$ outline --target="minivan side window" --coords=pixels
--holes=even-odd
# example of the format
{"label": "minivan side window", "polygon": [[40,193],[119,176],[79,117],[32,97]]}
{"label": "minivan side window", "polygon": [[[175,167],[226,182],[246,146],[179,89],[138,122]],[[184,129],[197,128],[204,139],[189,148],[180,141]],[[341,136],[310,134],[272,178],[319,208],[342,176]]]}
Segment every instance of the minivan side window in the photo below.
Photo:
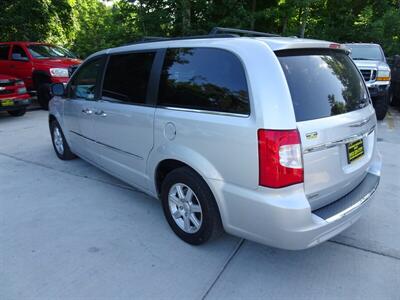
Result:
{"label": "minivan side window", "polygon": [[149,79],[156,52],[137,52],[125,54],[119,54],[110,56],[105,75],[102,92],[102,97],[109,100],[133,104],[145,104]]}
{"label": "minivan side window", "polygon": [[248,115],[250,113],[248,89],[244,70],[242,64],[234,54],[225,50],[213,48],[176,48],[174,49],[167,49],[161,75],[158,101],[158,105],[162,106],[195,109],[200,110],[231,113]]}
{"label": "minivan side window", "polygon": [[10,46],[6,44],[2,44],[1,46],[0,44],[0,60],[8,60],[8,57]]}
{"label": "minivan side window", "polygon": [[104,59],[104,57],[99,57],[88,62],[80,68],[74,76],[70,85],[69,98],[79,98],[89,100],[95,99],[96,91],[102,70]]}

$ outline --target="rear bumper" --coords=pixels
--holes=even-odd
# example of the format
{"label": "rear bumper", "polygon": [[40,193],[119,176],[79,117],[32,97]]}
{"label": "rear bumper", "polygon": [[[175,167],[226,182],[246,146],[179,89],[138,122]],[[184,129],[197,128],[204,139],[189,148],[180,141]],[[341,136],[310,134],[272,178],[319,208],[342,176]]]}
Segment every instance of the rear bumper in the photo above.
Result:
{"label": "rear bumper", "polygon": [[275,247],[293,250],[304,249],[315,246],[335,236],[350,226],[358,220],[372,198],[379,184],[381,163],[380,156],[376,154],[376,159],[371,165],[365,178],[360,184],[347,195],[320,209],[312,211],[301,184],[277,190],[262,188],[251,191],[227,184],[215,181],[211,188],[218,197],[221,215],[225,230],[229,233],[251,240]]}
{"label": "rear bumper", "polygon": [[28,94],[24,95],[21,95],[7,98],[7,100],[11,100],[12,102],[12,104],[8,105],[4,105],[4,100],[2,99],[0,99],[0,111],[7,111],[16,110],[24,108],[28,106],[32,103],[32,100]]}

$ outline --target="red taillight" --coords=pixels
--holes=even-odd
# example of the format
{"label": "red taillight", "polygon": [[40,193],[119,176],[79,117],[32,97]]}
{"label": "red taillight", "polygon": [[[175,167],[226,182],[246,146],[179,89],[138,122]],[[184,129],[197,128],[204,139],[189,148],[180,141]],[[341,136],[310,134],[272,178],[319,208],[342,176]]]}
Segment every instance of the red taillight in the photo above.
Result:
{"label": "red taillight", "polygon": [[333,43],[329,45],[329,48],[336,49],[340,49],[341,47],[341,45],[337,43]]}
{"label": "red taillight", "polygon": [[259,185],[274,188],[279,188],[303,182],[304,181],[300,139],[299,134],[297,130],[271,130],[259,129],[258,132],[259,168]]}

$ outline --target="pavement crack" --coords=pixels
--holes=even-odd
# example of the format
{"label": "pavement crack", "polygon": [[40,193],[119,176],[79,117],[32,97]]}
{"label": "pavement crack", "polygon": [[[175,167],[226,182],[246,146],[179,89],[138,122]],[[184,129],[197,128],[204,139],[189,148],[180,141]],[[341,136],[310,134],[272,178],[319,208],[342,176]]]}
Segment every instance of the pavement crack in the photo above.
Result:
{"label": "pavement crack", "polygon": [[112,183],[102,179],[89,177],[86,175],[80,175],[72,172],[68,172],[60,170],[56,168],[40,163],[20,158],[16,156],[1,152],[0,151],[0,155],[22,162],[26,163],[45,168],[50,170],[69,175],[94,181],[99,182],[116,187],[123,189],[132,191],[148,196],[147,194],[133,187],[122,184]]}
{"label": "pavement crack", "polygon": [[233,259],[236,255],[244,243],[245,240],[244,239],[240,239],[235,248],[223,265],[217,275],[214,279],[209,287],[206,291],[201,298],[203,300],[208,296],[210,292],[213,288],[226,269],[229,264]]}
{"label": "pavement crack", "polygon": [[334,240],[331,240],[327,242],[333,243],[347,247],[348,247],[366,252],[386,257],[397,260],[400,260],[400,257],[378,251],[373,250],[365,248],[359,246],[353,245],[338,241]]}

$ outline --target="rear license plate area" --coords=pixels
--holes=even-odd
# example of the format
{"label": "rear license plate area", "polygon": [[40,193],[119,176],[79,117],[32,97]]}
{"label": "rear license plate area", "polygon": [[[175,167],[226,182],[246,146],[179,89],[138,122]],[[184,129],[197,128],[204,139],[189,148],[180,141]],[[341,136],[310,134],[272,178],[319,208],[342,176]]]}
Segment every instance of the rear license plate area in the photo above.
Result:
{"label": "rear license plate area", "polygon": [[350,143],[347,143],[346,145],[347,159],[349,164],[350,164],[356,160],[364,156],[364,148],[363,141],[364,140],[360,139]]}

